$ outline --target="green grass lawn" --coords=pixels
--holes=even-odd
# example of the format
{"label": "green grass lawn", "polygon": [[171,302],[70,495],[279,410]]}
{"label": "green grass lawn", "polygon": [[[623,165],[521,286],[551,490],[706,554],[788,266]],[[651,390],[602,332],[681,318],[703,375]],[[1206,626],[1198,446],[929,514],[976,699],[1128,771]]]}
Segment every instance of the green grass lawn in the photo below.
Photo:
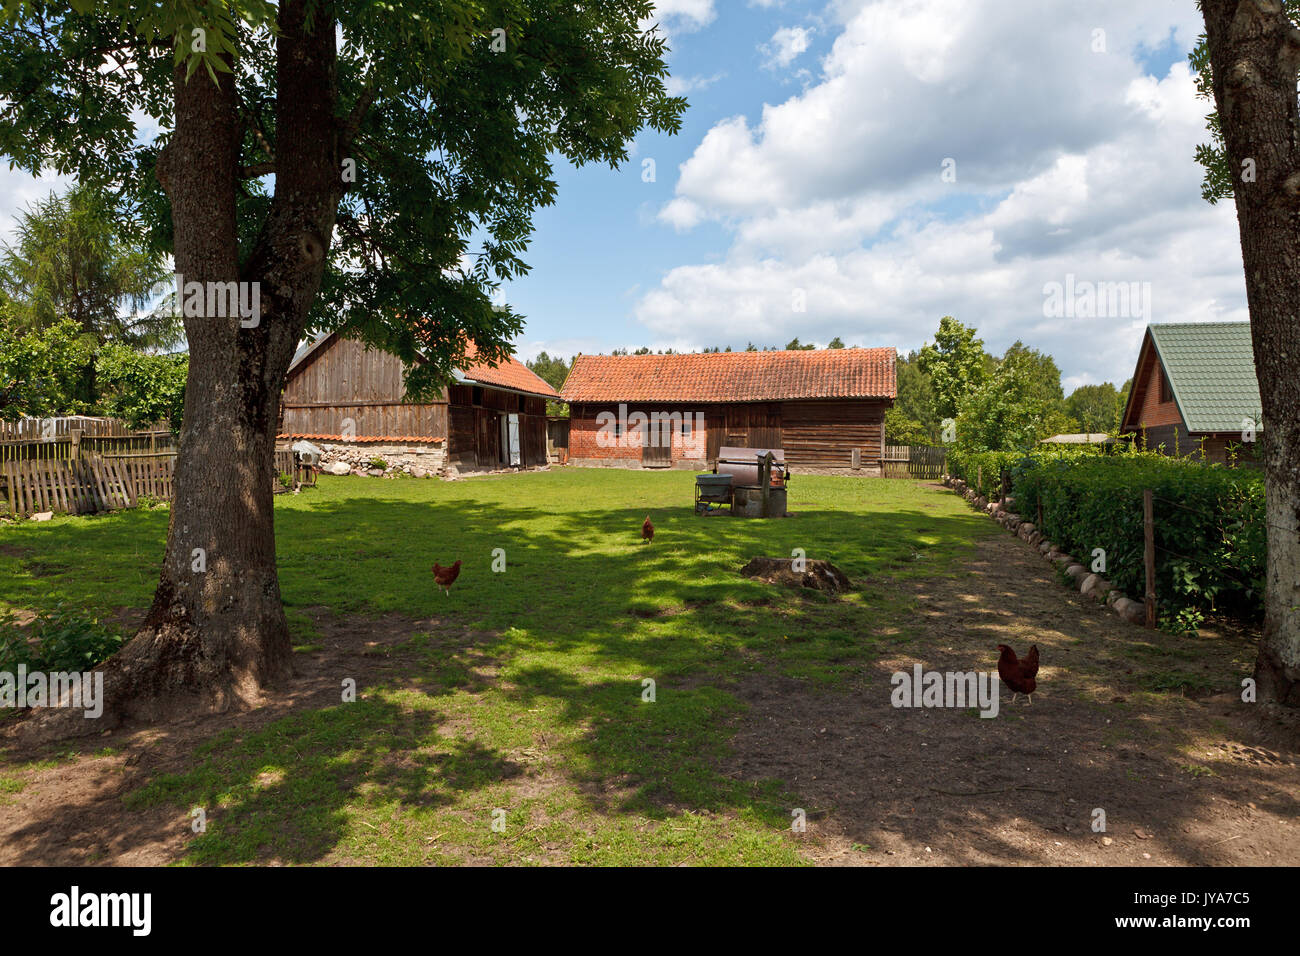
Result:
{"label": "green grass lawn", "polygon": [[[800,858],[789,833],[790,807],[803,806],[782,781],[738,782],[714,769],[743,710],[733,689],[753,675],[785,675],[816,689],[860,674],[889,646],[914,639],[907,600],[888,580],[952,574],[979,536],[1001,532],[955,495],[925,483],[795,475],[789,498],[793,518],[767,521],[693,516],[691,473],[566,470],[450,482],[322,477],[319,489],[277,498],[277,540],[282,588],[299,653],[310,656],[320,639],[308,610],[321,607],[362,620],[390,612],[441,623],[403,639],[403,671],[362,688],[359,701],[291,716],[254,731],[225,731],[192,754],[184,771],[155,777],[127,797],[129,806],[204,807],[210,825],[190,842],[185,859],[191,863],[302,862],[413,864],[430,862],[793,863]],[[48,610],[63,602],[107,616],[149,605],[169,515],[162,509],[13,525],[0,532],[0,610]],[[858,588],[838,600],[747,580],[736,571],[754,555],[787,556],[796,548],[839,565]],[[434,585],[429,567],[465,562],[449,597]],[[638,531],[647,513],[657,527],[654,544],[642,544]],[[504,550],[505,572],[493,573],[494,549]],[[645,679],[655,681],[656,701],[642,701]]]}

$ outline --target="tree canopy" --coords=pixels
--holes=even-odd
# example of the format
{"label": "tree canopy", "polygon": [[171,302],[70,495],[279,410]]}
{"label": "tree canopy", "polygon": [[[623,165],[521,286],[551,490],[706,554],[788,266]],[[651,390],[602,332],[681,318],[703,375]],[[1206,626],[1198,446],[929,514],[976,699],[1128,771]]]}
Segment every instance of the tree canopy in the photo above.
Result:
{"label": "tree canopy", "polygon": [[1065,401],[1066,412],[1077,421],[1085,432],[1101,432],[1112,433],[1118,430],[1118,424],[1121,408],[1119,401],[1120,394],[1113,383],[1105,382],[1097,385],[1084,385],[1077,388]]}
{"label": "tree canopy", "polygon": [[19,328],[31,330],[47,329],[67,317],[99,345],[111,341],[134,347],[175,346],[182,340],[181,327],[169,308],[145,309],[160,293],[160,285],[168,278],[161,254],[150,248],[124,223],[107,194],[88,184],[78,184],[62,195],[52,193],[19,215],[14,228],[15,240],[0,248],[0,290],[11,303],[10,320]]}
{"label": "tree canopy", "polygon": [[[1196,161],[1203,166],[1202,198],[1215,205],[1219,200],[1233,197],[1236,182],[1255,182],[1259,173],[1253,165],[1234,169],[1228,158],[1220,117],[1217,108],[1212,108],[1205,118],[1210,141],[1196,146],[1194,154]],[[1193,72],[1198,97],[1213,106],[1215,102],[1214,78],[1206,33],[1201,33],[1195,47],[1188,57]],[[1284,16],[1292,22],[1300,21],[1300,0],[1282,0]]]}
{"label": "tree canopy", "polygon": [[[306,331],[334,327],[402,357],[411,370],[408,386],[415,395],[446,380],[471,339],[484,359],[503,359],[523,319],[493,296],[502,282],[523,275],[533,212],[556,199],[553,158],[615,166],[627,158],[626,145],[643,126],[669,133],[679,130],[686,101],[665,92],[665,39],[641,26],[654,14],[650,0],[575,5],[544,0],[445,0],[433,3],[274,3],[250,0],[215,5],[82,0],[67,7],[29,0],[8,6],[0,30],[0,152],[33,174],[52,167],[108,191],[124,217],[137,222],[152,251],[171,251],[173,226],[166,180],[182,174],[167,163],[173,125],[173,65],[184,62],[189,84],[233,75],[239,156],[238,235],[245,260],[271,214],[288,147],[277,128],[277,98],[292,93],[293,79],[276,68],[285,10],[338,22],[335,103],[325,121],[337,125],[342,193],[333,236],[322,237],[328,260]],[[432,361],[413,362],[417,349]]]}
{"label": "tree canopy", "polygon": [[968,328],[951,316],[943,316],[934,343],[925,345],[920,351],[918,364],[921,371],[930,376],[935,412],[939,418],[955,418],[967,397],[974,393],[986,380],[988,372],[982,340],[976,337],[976,328]]}

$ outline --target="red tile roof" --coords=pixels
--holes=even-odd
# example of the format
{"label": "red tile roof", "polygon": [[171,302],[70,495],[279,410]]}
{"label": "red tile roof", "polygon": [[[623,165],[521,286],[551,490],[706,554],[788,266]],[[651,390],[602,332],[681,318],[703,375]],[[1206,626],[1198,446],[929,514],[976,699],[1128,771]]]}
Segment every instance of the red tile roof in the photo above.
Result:
{"label": "red tile roof", "polygon": [[558,399],[558,394],[551,386],[529,369],[526,365],[511,357],[494,368],[485,363],[474,361],[476,354],[474,343],[470,342],[466,352],[466,366],[461,370],[465,378],[490,386],[496,386]]}
{"label": "red tile roof", "polygon": [[578,355],[559,395],[567,402],[659,401],[664,402],[746,402],[797,399],[847,398],[896,398],[895,348],[870,348],[624,356]]}

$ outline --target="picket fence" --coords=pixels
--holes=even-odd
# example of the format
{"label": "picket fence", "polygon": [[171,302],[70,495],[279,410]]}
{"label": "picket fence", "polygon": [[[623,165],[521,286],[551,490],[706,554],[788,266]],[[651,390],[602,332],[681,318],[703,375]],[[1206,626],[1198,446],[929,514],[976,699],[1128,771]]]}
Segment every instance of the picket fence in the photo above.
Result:
{"label": "picket fence", "polygon": [[11,515],[29,515],[44,512],[80,514],[134,507],[142,496],[161,501],[171,501],[175,457],[174,453],[154,456],[89,456],[73,459],[42,459],[7,461],[2,464],[8,510]]}
{"label": "picket fence", "polygon": [[946,462],[946,449],[942,447],[920,445],[916,446],[898,445],[886,445],[882,465],[882,477],[891,478],[938,479],[943,476]]}

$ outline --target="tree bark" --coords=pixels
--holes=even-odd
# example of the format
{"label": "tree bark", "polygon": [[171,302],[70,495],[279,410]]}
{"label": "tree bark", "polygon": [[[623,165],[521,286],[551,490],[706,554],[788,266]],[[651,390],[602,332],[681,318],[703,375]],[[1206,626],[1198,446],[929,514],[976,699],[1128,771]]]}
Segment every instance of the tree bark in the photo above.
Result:
{"label": "tree bark", "polygon": [[[1234,190],[1244,265],[1254,353],[1262,403],[1268,552],[1264,626],[1255,673],[1260,701],[1300,704],[1300,119],[1297,108],[1297,75],[1300,70],[1300,30],[1290,23],[1279,0],[1204,0],[1203,8],[1215,95],[1229,161],[1237,180]],[[1253,180],[1240,174],[1249,165],[1255,166]]]}
{"label": "tree bark", "polygon": [[237,103],[230,73],[219,73],[216,84],[201,67],[187,82],[183,62],[174,75],[176,130],[160,161],[158,175],[172,203],[176,270],[186,282],[258,282],[261,317],[254,327],[242,327],[239,316],[185,316],[190,358],[168,536],[158,588],[141,630],[116,656],[100,666],[106,678],[104,718],[87,722],[79,712],[48,710],[30,724],[33,737],[100,732],[127,719],[154,721],[254,704],[264,690],[283,685],[292,674],[292,654],[276,569],[273,510],[274,448],[283,380],[318,289],[342,191],[337,103],[335,26],[332,4],[316,4],[310,29],[305,21],[303,0],[282,2],[277,47],[277,179],[268,217],[241,268],[236,212],[240,143]]}

